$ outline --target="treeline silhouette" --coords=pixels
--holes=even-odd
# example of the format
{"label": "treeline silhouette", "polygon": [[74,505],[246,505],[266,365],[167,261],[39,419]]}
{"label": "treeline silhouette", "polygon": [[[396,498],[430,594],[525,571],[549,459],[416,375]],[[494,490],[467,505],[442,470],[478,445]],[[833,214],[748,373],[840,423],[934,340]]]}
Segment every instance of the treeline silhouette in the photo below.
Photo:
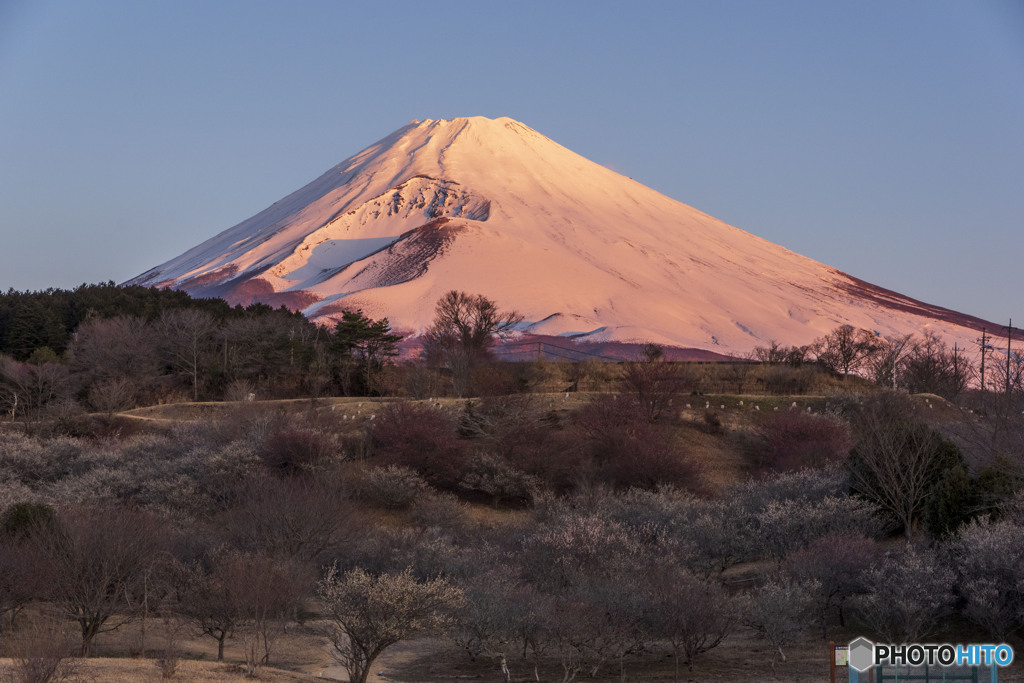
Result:
{"label": "treeline silhouette", "polygon": [[375,321],[350,311],[334,329],[318,326],[296,312],[260,304],[233,307],[221,299],[196,299],[181,291],[139,287],[120,287],[111,282],[68,290],[52,289],[39,292],[8,292],[0,296],[0,402],[7,413],[32,421],[43,409],[73,403],[95,412],[114,412],[139,405],[173,401],[318,396],[328,394],[379,394],[373,382],[376,373],[392,353],[400,337],[390,334],[386,320]]}
{"label": "treeline silhouette", "polygon": [[[498,395],[525,391],[608,390],[634,366],[544,342],[517,340],[497,345],[492,342],[519,319],[517,313],[499,311],[495,303],[481,296],[452,291],[439,301],[434,324],[421,338],[422,353],[413,352],[403,364],[391,363],[402,337],[391,332],[387,319],[373,320],[356,311],[347,311],[333,328],[314,324],[299,313],[262,304],[235,307],[220,299],[196,299],[179,290],[119,286],[110,282],[74,288],[0,294],[0,410],[29,424],[43,415],[78,410],[111,414],[140,405],[183,401],[269,399],[347,395],[410,397]],[[1024,355],[981,342],[978,349],[951,348],[933,334],[883,338],[871,332],[842,325],[806,346],[782,346],[773,342],[731,362],[710,364],[657,363],[671,377],[651,380],[675,384],[673,391],[697,395],[711,393],[787,395],[832,393],[851,382],[873,381],[877,385],[917,393],[930,393],[960,403],[1009,415],[1024,396]],[[661,348],[649,344],[644,357],[662,362]],[[996,393],[1005,398],[996,405],[986,398]]]}
{"label": "treeline silhouette", "polygon": [[[26,361],[37,351],[48,348],[59,355],[66,351],[72,335],[82,322],[91,317],[106,318],[131,315],[152,322],[167,310],[192,309],[205,311],[221,322],[246,316],[263,316],[272,314],[276,310],[264,304],[253,304],[247,307],[232,306],[220,298],[197,299],[182,291],[152,287],[120,286],[109,280],[107,283],[83,284],[71,290],[50,288],[42,291],[17,291],[12,288],[0,295],[0,353],[8,354],[20,361]],[[276,315],[300,316],[282,309]]]}

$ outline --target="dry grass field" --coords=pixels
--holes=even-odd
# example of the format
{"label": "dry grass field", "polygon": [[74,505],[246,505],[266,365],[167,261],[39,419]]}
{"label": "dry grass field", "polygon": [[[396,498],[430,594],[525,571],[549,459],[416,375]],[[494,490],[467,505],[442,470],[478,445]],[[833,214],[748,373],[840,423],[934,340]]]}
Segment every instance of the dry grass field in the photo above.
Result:
{"label": "dry grass field", "polygon": [[[64,659],[67,681],[100,682],[130,681],[151,682],[170,680],[192,683],[248,680],[243,655],[233,643],[227,647],[224,662],[216,663],[212,640],[186,636],[180,642],[181,656],[172,679],[164,678],[155,651],[134,657],[129,655],[128,641],[137,635],[128,630],[125,634],[102,638],[97,656],[87,659]],[[773,680],[796,683],[820,683],[829,681],[828,644],[819,637],[807,637],[787,651],[787,662],[777,661],[773,678],[770,647],[742,630],[726,640],[724,644],[699,658],[692,673],[682,666],[678,680],[687,682],[748,683]],[[497,660],[481,657],[474,661],[446,639],[422,638],[399,643],[383,653],[368,678],[369,683],[452,683],[460,681],[503,681]],[[310,627],[296,627],[277,642],[271,664],[259,668],[255,679],[272,683],[315,680],[348,681],[345,671],[331,658],[329,645]],[[624,680],[648,683],[667,683],[674,680],[671,653],[666,647],[627,660]],[[507,662],[513,682],[526,683],[535,680],[532,664],[510,654]],[[606,683],[623,680],[615,664],[610,662],[593,678],[581,674],[576,680]],[[0,657],[0,681],[22,681],[18,660]],[[999,683],[1024,683],[1024,666],[1018,664],[999,671]],[[557,661],[545,661],[540,673],[540,681],[560,681],[562,673]],[[841,632],[831,635],[842,645],[855,635]],[[836,680],[845,682],[846,669],[839,668]]]}

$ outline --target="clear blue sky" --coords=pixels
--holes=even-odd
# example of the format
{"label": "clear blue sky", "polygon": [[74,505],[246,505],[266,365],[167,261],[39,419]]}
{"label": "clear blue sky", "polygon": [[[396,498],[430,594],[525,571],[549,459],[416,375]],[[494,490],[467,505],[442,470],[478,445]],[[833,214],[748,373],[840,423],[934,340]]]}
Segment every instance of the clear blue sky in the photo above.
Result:
{"label": "clear blue sky", "polygon": [[1024,320],[1024,2],[1009,0],[606,2],[415,2],[152,0],[0,0],[0,288],[40,289],[131,278],[257,212],[412,119],[508,115],[584,155],[727,222],[886,288],[999,322]]}

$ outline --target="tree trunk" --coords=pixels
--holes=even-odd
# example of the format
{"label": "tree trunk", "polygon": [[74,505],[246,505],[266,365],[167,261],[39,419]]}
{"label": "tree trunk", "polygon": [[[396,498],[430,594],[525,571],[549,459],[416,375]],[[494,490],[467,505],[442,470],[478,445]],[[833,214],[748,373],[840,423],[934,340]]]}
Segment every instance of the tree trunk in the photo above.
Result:
{"label": "tree trunk", "polygon": [[91,645],[99,627],[91,621],[81,620],[82,640],[80,653],[83,658],[87,658],[91,656]]}

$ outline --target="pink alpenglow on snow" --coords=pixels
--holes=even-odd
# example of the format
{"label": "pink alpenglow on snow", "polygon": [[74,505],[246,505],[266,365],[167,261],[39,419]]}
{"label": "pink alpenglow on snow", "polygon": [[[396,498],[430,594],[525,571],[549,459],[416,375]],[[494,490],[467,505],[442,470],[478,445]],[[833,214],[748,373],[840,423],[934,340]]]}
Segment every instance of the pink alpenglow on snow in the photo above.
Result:
{"label": "pink alpenglow on snow", "polygon": [[994,324],[917,301],[867,283],[729,225],[584,158],[511,118],[471,118],[413,121],[263,211],[129,282],[186,290],[194,296],[220,296],[234,303],[262,302],[303,311],[311,319],[329,323],[345,309],[362,309],[369,317],[388,317],[396,331],[416,335],[430,325],[438,298],[452,289],[483,295],[524,315],[521,332],[600,342],[646,342],[739,355],[773,340],[786,345],[803,345],[845,323],[883,336],[931,332],[963,347],[977,338],[979,328],[998,329]]}

